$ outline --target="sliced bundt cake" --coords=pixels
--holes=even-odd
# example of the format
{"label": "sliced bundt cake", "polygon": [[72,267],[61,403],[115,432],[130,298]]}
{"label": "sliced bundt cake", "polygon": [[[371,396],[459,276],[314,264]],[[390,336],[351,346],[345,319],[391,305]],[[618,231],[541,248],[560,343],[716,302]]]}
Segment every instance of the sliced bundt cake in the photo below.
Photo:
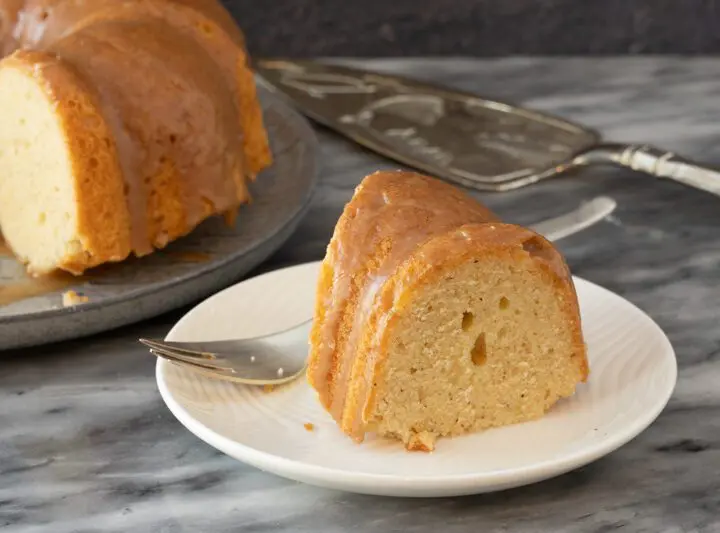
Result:
{"label": "sliced bundt cake", "polygon": [[213,215],[233,215],[238,207],[250,200],[248,182],[272,162],[268,142],[241,32],[222,6],[213,0],[0,0],[0,49],[7,55],[0,64],[0,227],[9,247],[37,275],[60,269],[78,274],[101,263],[120,261],[131,255],[143,256],[192,231],[200,222]]}

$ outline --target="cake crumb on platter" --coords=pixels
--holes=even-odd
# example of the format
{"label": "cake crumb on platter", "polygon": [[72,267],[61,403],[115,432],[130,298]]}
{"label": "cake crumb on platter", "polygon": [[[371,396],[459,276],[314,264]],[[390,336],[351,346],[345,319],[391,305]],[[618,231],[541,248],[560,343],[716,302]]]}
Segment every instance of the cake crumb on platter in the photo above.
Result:
{"label": "cake crumb on platter", "polygon": [[304,428],[308,431],[310,432],[314,431],[315,427],[313,423],[308,422],[304,424]]}
{"label": "cake crumb on platter", "polygon": [[63,307],[69,307],[89,302],[89,297],[80,294],[73,290],[69,290],[63,293],[62,298]]}

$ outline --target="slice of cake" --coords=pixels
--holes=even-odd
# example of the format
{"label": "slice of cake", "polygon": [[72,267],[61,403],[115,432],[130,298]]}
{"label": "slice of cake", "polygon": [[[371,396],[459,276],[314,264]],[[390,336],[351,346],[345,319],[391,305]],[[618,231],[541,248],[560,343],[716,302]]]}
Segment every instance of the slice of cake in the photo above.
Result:
{"label": "slice of cake", "polygon": [[98,101],[85,82],[64,61],[44,52],[22,51],[0,63],[0,101],[4,105],[0,124],[0,226],[7,244],[33,274],[45,274],[58,268],[78,273],[104,262],[122,260],[130,254],[130,216],[126,203],[120,161],[112,143],[112,133],[102,115]]}
{"label": "slice of cake", "polygon": [[364,178],[339,220],[321,268],[313,328],[311,333],[308,378],[323,404],[344,432],[360,443],[368,432],[401,440],[409,450],[433,450],[436,438],[538,419],[560,399],[572,395],[577,385],[587,379],[588,367],[576,294],[570,272],[561,254],[543,237],[523,227],[503,223],[482,205],[447,183],[409,172],[379,172]]}

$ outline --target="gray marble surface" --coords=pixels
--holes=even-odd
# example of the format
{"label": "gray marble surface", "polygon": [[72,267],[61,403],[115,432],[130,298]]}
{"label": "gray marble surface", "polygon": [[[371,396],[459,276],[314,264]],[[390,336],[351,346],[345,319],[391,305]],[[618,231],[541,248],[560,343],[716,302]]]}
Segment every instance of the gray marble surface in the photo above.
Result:
{"label": "gray marble surface", "polygon": [[[439,500],[408,500],[361,496],[314,488],[265,474],[222,455],[187,432],[164,407],[154,381],[154,359],[134,341],[141,336],[163,336],[184,310],[85,340],[0,354],[0,530],[11,532],[212,532],[249,531],[328,532],[475,532],[595,532],[615,530],[638,532],[720,532],[720,198],[627,171],[595,170],[504,195],[484,195],[482,199],[509,221],[530,223],[573,207],[580,201],[598,194],[612,195],[620,204],[613,218],[559,243],[575,273],[620,293],[649,313],[667,332],[679,357],[679,382],[667,409],[647,431],[618,451],[586,467],[553,480],[499,494]],[[413,60],[368,62],[375,67],[431,79],[560,114],[598,128],[610,139],[651,142],[709,163],[720,164],[720,59],[646,58],[642,59],[593,59]],[[369,171],[396,166],[321,130],[323,170],[314,205],[297,232],[260,271],[321,258],[335,222],[354,185]]]}

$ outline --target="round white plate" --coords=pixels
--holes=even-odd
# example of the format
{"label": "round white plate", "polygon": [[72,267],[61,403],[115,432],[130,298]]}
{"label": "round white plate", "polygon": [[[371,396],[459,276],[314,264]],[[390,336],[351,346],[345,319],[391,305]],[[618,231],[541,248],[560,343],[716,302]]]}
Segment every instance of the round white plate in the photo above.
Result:
{"label": "round white plate", "polygon": [[[652,423],[665,406],[675,386],[677,370],[673,348],[659,327],[643,312],[619,296],[589,282],[575,278],[589,352],[591,374],[587,384],[580,386],[575,396],[558,404],[541,420],[454,438],[439,439],[434,453],[406,452],[399,442],[377,439],[357,445],[341,433],[329,415],[322,409],[304,378],[268,393],[259,387],[243,386],[210,379],[162,360],[158,362],[156,377],[161,395],[174,415],[196,436],[228,455],[266,471],[298,481],[343,490],[369,494],[424,497],[460,495],[506,489],[546,479],[587,464],[625,444]],[[272,272],[245,281],[216,294],[193,309],[176,324],[167,339],[186,341],[244,337],[271,333],[297,324],[311,317],[319,263],[310,263]],[[312,432],[304,428],[306,422],[315,425]]]}

